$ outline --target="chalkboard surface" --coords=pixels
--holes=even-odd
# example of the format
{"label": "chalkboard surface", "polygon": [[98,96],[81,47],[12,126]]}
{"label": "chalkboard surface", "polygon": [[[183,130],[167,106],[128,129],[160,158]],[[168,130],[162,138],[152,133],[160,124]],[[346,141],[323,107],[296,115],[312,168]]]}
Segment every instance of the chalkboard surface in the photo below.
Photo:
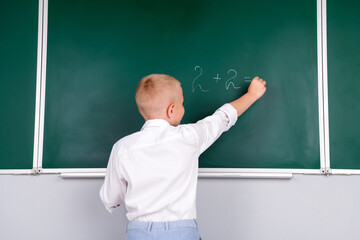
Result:
{"label": "chalkboard surface", "polygon": [[281,0],[223,1],[207,1],[193,0],[169,1],[159,0],[151,1],[143,0],[133,1],[49,0],[48,46],[44,148],[43,168],[102,168],[106,166],[112,145],[121,137],[139,130],[144,122],[137,110],[134,97],[137,82],[144,76],[151,73],[166,73],[181,80],[184,93],[186,111],[182,123],[194,122],[211,114],[224,103],[231,101],[245,93],[251,79],[258,74],[268,82],[266,94],[245,113],[231,130],[225,134],[200,157],[200,167],[213,168],[277,168],[320,169],[317,84],[316,0],[296,1]]}
{"label": "chalkboard surface", "polygon": [[1,1],[0,4],[0,106],[0,169],[31,169],[33,164],[33,152],[35,109],[36,81],[37,48],[38,8],[38,1],[30,0],[25,1]]}
{"label": "chalkboard surface", "polygon": [[360,74],[360,49],[359,45],[360,41],[360,2],[348,0],[342,1],[328,0],[328,25],[328,78],[329,100],[329,119],[330,141],[330,164],[332,169],[360,169],[360,128],[359,124],[360,120],[360,81],[357,79]]}

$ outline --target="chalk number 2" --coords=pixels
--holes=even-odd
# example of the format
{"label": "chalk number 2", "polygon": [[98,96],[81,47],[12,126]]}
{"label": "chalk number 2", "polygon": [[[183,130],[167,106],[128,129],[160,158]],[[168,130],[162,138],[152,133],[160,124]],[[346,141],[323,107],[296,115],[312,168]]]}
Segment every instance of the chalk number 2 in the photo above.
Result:
{"label": "chalk number 2", "polygon": [[195,72],[199,71],[199,73],[195,79],[193,80],[192,85],[192,92],[194,92],[197,86],[198,88],[199,86],[199,89],[203,92],[207,92],[210,90],[205,90],[201,87],[200,83],[197,83],[197,79],[202,75],[202,70],[200,66],[196,66],[194,70],[195,70]]}

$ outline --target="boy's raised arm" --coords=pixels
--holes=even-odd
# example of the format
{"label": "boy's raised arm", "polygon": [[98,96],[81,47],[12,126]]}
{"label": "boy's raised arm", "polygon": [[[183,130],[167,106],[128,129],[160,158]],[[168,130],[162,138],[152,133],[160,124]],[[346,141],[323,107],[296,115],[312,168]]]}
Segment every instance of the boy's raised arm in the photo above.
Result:
{"label": "boy's raised arm", "polygon": [[221,134],[226,131],[234,125],[240,115],[244,112],[257,100],[264,94],[266,90],[265,84],[267,83],[258,77],[255,77],[252,81],[249,87],[248,92],[241,97],[234,101],[229,104],[225,104],[220,108],[212,115],[205,118],[199,121],[193,125],[195,130],[196,130],[199,142],[199,151],[200,155],[203,152],[220,137]]}
{"label": "boy's raised arm", "polygon": [[229,103],[237,110],[238,116],[239,116],[243,113],[256,101],[265,93],[266,89],[265,84],[266,86],[266,81],[263,80],[258,77],[255,77],[252,81],[248,89],[248,92],[236,100]]}

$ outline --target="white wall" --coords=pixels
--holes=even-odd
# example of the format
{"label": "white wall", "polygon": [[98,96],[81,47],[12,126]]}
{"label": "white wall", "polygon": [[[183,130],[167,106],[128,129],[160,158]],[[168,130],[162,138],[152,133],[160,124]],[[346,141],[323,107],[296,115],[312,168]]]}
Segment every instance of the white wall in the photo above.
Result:
{"label": "white wall", "polygon": [[[212,179],[200,179],[198,187],[198,219],[201,234],[204,240],[262,240],[266,239],[287,240],[321,239],[328,240],[337,239],[360,240],[360,176],[317,176],[295,175],[294,179],[288,180]],[[0,175],[0,240],[19,240],[23,239],[32,240],[116,240],[125,239],[126,218],[124,207],[111,214],[107,213],[99,199],[98,194],[103,179],[62,179],[57,175],[24,176]]]}

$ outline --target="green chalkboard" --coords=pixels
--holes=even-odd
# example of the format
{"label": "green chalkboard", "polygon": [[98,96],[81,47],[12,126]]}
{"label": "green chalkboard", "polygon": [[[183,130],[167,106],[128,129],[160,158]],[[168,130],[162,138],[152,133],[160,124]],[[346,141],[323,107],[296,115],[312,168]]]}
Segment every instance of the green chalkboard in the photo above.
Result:
{"label": "green chalkboard", "polygon": [[137,110],[134,97],[137,82],[144,76],[151,73],[166,73],[179,79],[183,86],[186,112],[182,123],[194,122],[212,113],[223,104],[240,96],[246,92],[250,80],[258,74],[267,81],[268,90],[264,97],[240,118],[237,124],[200,157],[200,167],[213,168],[277,168],[320,169],[317,85],[317,53],[316,0],[292,1],[287,0],[207,1],[195,0],[167,1],[163,0],[113,1],[73,0],[49,0],[48,43],[44,148],[43,168],[102,168],[106,166],[112,145],[121,137],[139,130],[144,122]]}
{"label": "green chalkboard", "polygon": [[1,1],[0,4],[0,106],[0,169],[31,169],[33,164],[33,152],[35,109],[36,81],[37,46],[38,10],[38,1],[34,0],[19,1]]}
{"label": "green chalkboard", "polygon": [[330,166],[334,169],[360,169],[360,128],[359,124],[360,120],[360,84],[357,78],[360,74],[360,14],[360,2],[348,0],[341,1],[329,0],[327,12],[328,40],[328,84],[329,112],[330,158]]}

